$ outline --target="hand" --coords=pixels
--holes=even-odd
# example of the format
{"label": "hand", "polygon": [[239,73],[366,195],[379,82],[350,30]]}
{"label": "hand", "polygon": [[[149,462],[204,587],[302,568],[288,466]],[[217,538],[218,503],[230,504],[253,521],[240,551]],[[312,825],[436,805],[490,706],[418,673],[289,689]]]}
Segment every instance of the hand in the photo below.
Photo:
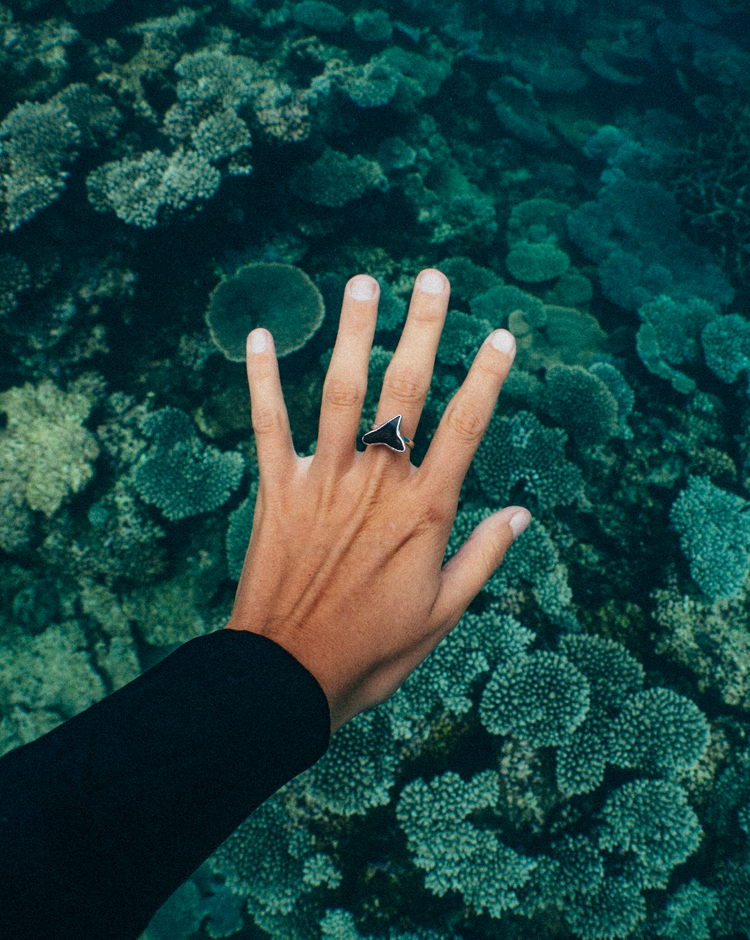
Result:
{"label": "hand", "polygon": [[[329,702],[332,733],[357,714],[388,699],[449,632],[501,562],[514,537],[528,525],[530,514],[520,507],[507,507],[484,520],[447,564],[442,564],[463,480],[492,414],[498,394],[512,364],[516,344],[508,331],[496,330],[482,345],[463,384],[448,405],[420,467],[410,464],[409,456],[375,444],[358,453],[355,444],[367,384],[368,364],[376,323],[379,289],[375,279],[359,274],[346,286],[336,343],[324,385],[316,453],[301,459],[294,450],[270,332],[257,328],[248,337],[247,370],[259,468],[259,487],[251,537],[228,628],[248,630],[268,637],[289,652],[316,677]],[[403,333],[384,378],[376,424],[402,413],[404,435],[413,439],[431,381],[434,360],[448,305],[449,283],[442,273],[428,268],[417,279]]]}

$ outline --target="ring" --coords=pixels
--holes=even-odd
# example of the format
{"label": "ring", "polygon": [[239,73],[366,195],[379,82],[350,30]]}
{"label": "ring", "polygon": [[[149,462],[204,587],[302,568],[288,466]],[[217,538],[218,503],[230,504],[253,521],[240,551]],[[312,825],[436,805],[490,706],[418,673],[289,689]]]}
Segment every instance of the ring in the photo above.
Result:
{"label": "ring", "polygon": [[400,430],[402,415],[399,414],[380,425],[374,427],[363,435],[362,442],[366,445],[382,444],[397,452],[402,453],[406,450],[406,446],[413,447],[413,441],[402,434]]}

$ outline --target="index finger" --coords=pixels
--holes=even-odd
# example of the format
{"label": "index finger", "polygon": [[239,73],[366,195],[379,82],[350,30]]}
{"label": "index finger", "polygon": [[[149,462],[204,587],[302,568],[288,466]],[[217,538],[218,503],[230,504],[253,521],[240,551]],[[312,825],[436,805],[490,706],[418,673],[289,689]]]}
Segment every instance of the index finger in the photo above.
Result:
{"label": "index finger", "polygon": [[448,404],[418,471],[423,478],[423,482],[433,490],[437,497],[457,502],[462,483],[492,416],[499,392],[511,368],[515,356],[516,346],[513,334],[501,328],[489,335],[480,348],[462,385]]}

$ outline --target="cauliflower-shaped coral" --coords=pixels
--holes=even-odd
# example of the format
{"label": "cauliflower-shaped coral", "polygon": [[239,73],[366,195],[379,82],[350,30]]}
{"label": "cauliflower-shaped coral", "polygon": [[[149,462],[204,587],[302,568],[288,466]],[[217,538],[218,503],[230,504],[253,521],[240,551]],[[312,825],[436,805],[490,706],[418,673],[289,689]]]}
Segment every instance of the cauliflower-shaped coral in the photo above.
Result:
{"label": "cauliflower-shaped coral", "polygon": [[7,415],[7,423],[0,435],[0,548],[12,552],[27,541],[30,522],[29,510],[43,512],[48,518],[54,514],[67,496],[83,489],[93,476],[92,462],[98,457],[99,449],[95,437],[82,425],[102,392],[102,382],[97,376],[89,374],[72,383],[67,392],[62,392],[51,380],[44,380],[37,387],[27,383],[22,387],[16,387],[0,394],[0,411]]}

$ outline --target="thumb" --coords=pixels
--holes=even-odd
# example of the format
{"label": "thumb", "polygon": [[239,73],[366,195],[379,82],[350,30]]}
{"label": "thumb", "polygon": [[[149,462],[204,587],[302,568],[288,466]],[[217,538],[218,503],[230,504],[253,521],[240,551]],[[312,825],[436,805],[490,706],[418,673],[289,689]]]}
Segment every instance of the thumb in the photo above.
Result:
{"label": "thumb", "polygon": [[508,549],[516,538],[528,527],[532,517],[527,509],[515,506],[507,507],[483,520],[474,530],[459,550],[442,568],[440,590],[433,611],[439,621],[455,624],[469,605],[502,562]]}

